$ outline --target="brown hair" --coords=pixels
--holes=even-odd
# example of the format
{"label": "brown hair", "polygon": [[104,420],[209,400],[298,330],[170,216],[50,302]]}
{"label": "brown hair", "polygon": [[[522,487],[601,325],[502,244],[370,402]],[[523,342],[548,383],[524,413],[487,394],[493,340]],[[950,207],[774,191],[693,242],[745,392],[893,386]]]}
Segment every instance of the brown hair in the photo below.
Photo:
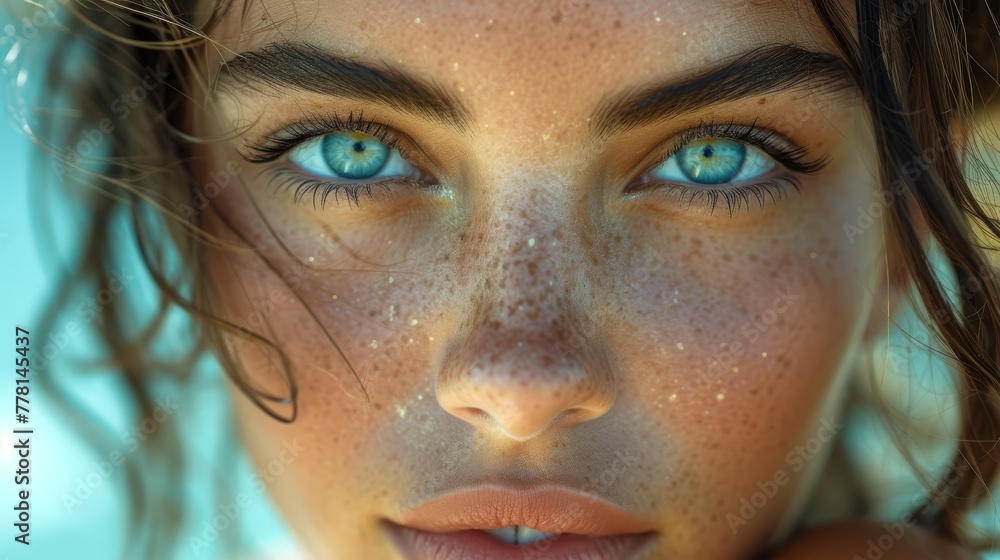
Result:
{"label": "brown hair", "polygon": [[[950,353],[945,356],[958,373],[964,409],[960,439],[946,479],[955,481],[952,485],[931,487],[932,497],[923,508],[927,523],[954,537],[963,536],[964,512],[989,493],[989,482],[996,478],[1000,425],[996,416],[1000,383],[1000,288],[995,268],[978,240],[975,228],[1000,240],[1000,221],[976,198],[963,172],[977,157],[970,143],[975,107],[984,105],[996,93],[998,56],[989,39],[997,37],[995,16],[1000,3],[919,1],[887,2],[858,0],[856,17],[849,18],[829,3],[815,1],[814,5],[850,64],[875,132],[881,182],[886,193],[892,243],[900,259],[901,272],[914,284],[929,325]],[[938,242],[956,275],[959,288],[958,301],[954,302],[931,265],[925,242],[928,235]],[[962,38],[975,38],[980,42],[969,45]],[[926,172],[914,163],[928,164]]]}
{"label": "brown hair", "polygon": [[[192,102],[190,94],[207,83],[204,61],[213,44],[207,37],[224,8],[193,0],[149,0],[120,3],[97,0],[78,0],[54,28],[52,51],[41,51],[49,62],[43,92],[52,105],[65,95],[71,111],[55,113],[27,127],[55,166],[39,167],[38,186],[53,172],[67,190],[74,190],[87,209],[86,235],[45,320],[51,327],[80,288],[103,286],[116,265],[114,221],[125,217],[150,277],[160,290],[156,310],[140,330],[133,326],[139,303],[120,297],[104,308],[95,325],[113,365],[127,385],[141,416],[151,413],[153,385],[164,380],[186,383],[198,358],[214,349],[226,372],[266,412],[283,421],[294,420],[295,380],[281,351],[257,333],[247,334],[257,343],[271,346],[283,359],[288,395],[268,395],[251,385],[225,350],[222,338],[241,329],[215,316],[199,270],[199,254],[204,243],[223,243],[198,229],[198,213],[190,213],[193,197],[203,193],[190,171],[187,149],[194,141],[181,126]],[[951,466],[954,485],[933,488],[933,499],[920,513],[925,524],[974,545],[962,529],[964,515],[984,497],[997,473],[998,445],[997,398],[1000,385],[1000,281],[977,231],[1000,240],[1000,223],[976,196],[963,170],[980,165],[971,141],[975,115],[997,92],[998,61],[996,17],[1000,4],[994,0],[857,0],[853,14],[839,3],[814,0],[814,7],[851,68],[875,132],[891,247],[897,256],[892,274],[913,283],[928,323],[939,338],[959,376],[963,407],[962,431]],[[137,520],[162,529],[165,541],[149,540],[146,557],[168,550],[169,529],[181,523],[176,476],[181,467],[178,438],[171,424],[154,433],[142,471],[132,465],[127,472]],[[108,133],[102,152],[86,159],[75,150],[118,99],[149,84],[148,75],[162,70],[167,74],[139,105],[129,107],[127,121]],[[192,333],[183,359],[165,359],[153,351],[153,343],[175,309],[191,317]],[[929,264],[926,242],[932,236],[940,245],[958,278],[957,302],[947,291]],[[50,389],[72,404],[69,381],[45,374]],[[66,53],[85,48],[87,69],[81,71]],[[90,417],[84,407],[66,407],[81,426]],[[95,443],[101,444],[99,431],[91,431]]]}

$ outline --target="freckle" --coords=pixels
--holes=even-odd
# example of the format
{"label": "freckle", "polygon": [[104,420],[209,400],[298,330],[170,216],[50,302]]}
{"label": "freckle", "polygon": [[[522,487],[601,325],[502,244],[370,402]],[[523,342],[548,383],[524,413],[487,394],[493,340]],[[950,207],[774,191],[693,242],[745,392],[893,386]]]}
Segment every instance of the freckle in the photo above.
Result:
{"label": "freckle", "polygon": [[732,258],[731,255],[727,254],[724,254],[722,257],[723,260],[727,262],[731,262]]}
{"label": "freckle", "polygon": [[679,342],[676,345],[677,348],[682,351],[684,350],[684,346],[683,343]]}
{"label": "freckle", "polygon": [[763,97],[758,100],[758,104],[761,105],[762,105],[766,104],[767,100],[765,97]]}
{"label": "freckle", "polygon": [[751,262],[756,262],[758,259],[757,255],[755,254],[750,254],[748,258]]}

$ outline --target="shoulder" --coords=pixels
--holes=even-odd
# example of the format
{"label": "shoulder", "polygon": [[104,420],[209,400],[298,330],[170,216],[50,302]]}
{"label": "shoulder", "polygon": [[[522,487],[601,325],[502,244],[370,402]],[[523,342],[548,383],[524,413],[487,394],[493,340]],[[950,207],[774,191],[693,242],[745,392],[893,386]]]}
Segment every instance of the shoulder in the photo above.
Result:
{"label": "shoulder", "polygon": [[898,522],[882,523],[871,521],[851,520],[815,529],[801,534],[766,560],[917,560],[922,558],[940,560],[979,560],[979,555],[942,536],[915,525],[908,525]]}

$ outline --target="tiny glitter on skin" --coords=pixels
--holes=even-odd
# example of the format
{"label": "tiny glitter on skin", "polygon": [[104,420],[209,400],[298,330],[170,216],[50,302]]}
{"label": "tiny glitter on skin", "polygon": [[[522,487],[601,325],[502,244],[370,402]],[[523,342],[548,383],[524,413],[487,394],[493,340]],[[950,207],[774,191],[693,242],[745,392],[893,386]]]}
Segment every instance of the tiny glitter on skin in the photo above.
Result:
{"label": "tiny glitter on skin", "polygon": [[[265,465],[292,439],[306,450],[267,489],[303,543],[319,557],[396,559],[377,522],[435,494],[485,478],[523,482],[555,480],[580,488],[589,475],[611,467],[617,453],[636,455],[635,467],[600,495],[652,524],[660,535],[646,558],[739,559],[780,533],[825,462],[815,459],[734,535],[725,517],[785,464],[785,455],[842,407],[844,380],[865,341],[861,338],[879,307],[872,298],[885,245],[877,226],[849,244],[841,226],[875,198],[870,130],[852,97],[791,91],[699,110],[596,142],[587,119],[608,94],[684,76],[714,61],[778,40],[830,50],[807,11],[777,3],[681,2],[590,3],[556,24],[550,9],[498,10],[489,3],[434,1],[413,5],[294,0],[264,0],[250,6],[245,22],[274,17],[276,29],[240,34],[241,8],[232,6],[212,35],[230,52],[247,52],[285,36],[365,61],[386,61],[449,90],[470,110],[470,126],[464,130],[387,107],[302,91],[219,89],[217,131],[252,122],[251,139],[302,119],[304,113],[363,114],[402,133],[416,161],[440,182],[440,190],[421,190],[395,185],[356,206],[295,204],[291,192],[269,190],[266,170],[287,163],[247,164],[241,189],[227,189],[216,201],[227,222],[208,208],[204,226],[224,239],[240,242],[226,222],[263,250],[260,255],[209,249],[205,260],[224,316],[246,318],[271,291],[296,289],[268,312],[265,333],[283,348],[294,365],[299,388],[299,416],[293,424],[275,423],[234,391],[241,430],[253,460]],[[621,197],[625,185],[645,171],[638,160],[678,134],[707,120],[768,123],[805,107],[807,116],[786,134],[831,164],[777,201],[730,216],[663,196]],[[240,364],[265,388],[280,389],[271,354],[245,343],[237,347]],[[199,148],[202,174],[238,156],[236,140]],[[464,413],[471,408],[489,411],[502,429]],[[559,424],[550,422],[571,407],[589,411]],[[348,358],[370,399],[366,399],[342,357]],[[278,235],[295,260],[272,238]]]}

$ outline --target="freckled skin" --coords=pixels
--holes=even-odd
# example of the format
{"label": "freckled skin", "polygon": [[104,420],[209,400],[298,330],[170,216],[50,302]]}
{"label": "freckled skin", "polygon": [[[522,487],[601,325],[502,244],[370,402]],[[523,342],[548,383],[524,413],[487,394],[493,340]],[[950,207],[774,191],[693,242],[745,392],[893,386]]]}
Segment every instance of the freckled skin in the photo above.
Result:
{"label": "freckled skin", "polygon": [[[301,92],[218,95],[219,128],[259,117],[260,130],[293,123],[306,111],[364,112],[404,133],[424,153],[416,163],[443,185],[429,192],[397,186],[360,204],[295,205],[289,192],[267,190],[266,165],[245,164],[241,189],[227,189],[203,217],[206,228],[227,240],[259,247],[259,254],[208,249],[204,260],[213,303],[221,315],[275,341],[288,354],[298,383],[299,418],[292,424],[275,423],[238,395],[238,422],[251,455],[263,464],[276,458],[284,442],[296,440],[305,450],[268,489],[291,525],[316,557],[397,559],[377,524],[432,496],[479,481],[558,482],[595,493],[648,521],[660,534],[647,559],[752,558],[799,513],[831,446],[798,464],[788,454],[818,433],[824,418],[839,421],[846,380],[877,307],[871,296],[885,247],[878,225],[850,240],[842,227],[873,200],[871,135],[856,103],[801,91],[779,93],[714,107],[600,141],[590,139],[587,119],[605,95],[696,72],[700,65],[768,42],[787,41],[829,50],[815,22],[791,24],[811,15],[781,2],[486,3],[478,2],[365,3],[265,0],[251,9],[248,21],[259,21],[265,5],[285,37],[313,42],[342,55],[389,62],[452,90],[472,113],[470,130],[459,131],[406,114]],[[781,131],[815,157],[830,155],[830,165],[763,207],[754,202],[733,214],[658,192],[623,197],[627,185],[644,171],[643,158],[665,141],[702,121],[778,122],[802,107],[805,115]],[[264,390],[282,391],[273,356],[241,341],[234,352],[249,377]],[[242,33],[235,5],[212,35],[238,52],[274,41],[273,33]],[[732,530],[743,503],[780,470],[791,479],[762,509]],[[203,174],[236,157],[234,141],[200,147]],[[636,457],[632,467],[608,480],[617,453]]]}

